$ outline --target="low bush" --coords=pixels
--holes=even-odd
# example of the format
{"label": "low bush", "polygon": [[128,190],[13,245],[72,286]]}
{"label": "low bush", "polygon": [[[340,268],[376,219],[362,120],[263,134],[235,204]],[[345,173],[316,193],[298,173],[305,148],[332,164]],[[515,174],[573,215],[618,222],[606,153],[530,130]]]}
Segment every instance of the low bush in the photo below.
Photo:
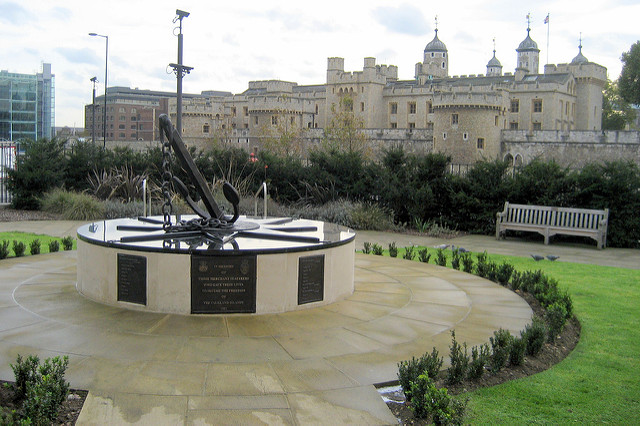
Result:
{"label": "low bush", "polygon": [[388,247],[389,247],[389,253],[390,257],[396,258],[398,254],[398,250],[395,242],[391,242]]}
{"label": "low bush", "polygon": [[35,239],[30,242],[29,247],[30,253],[31,255],[35,255],[40,254],[41,250],[41,242],[39,239]]}
{"label": "low bush", "polygon": [[403,254],[403,258],[407,260],[413,260],[413,259],[415,255],[415,247],[413,246],[407,246],[409,247],[405,247]]}
{"label": "low bush", "polygon": [[438,249],[437,251],[436,260],[436,264],[440,266],[446,267],[447,265],[447,257],[444,251],[444,249]]}
{"label": "low bush", "polygon": [[73,246],[74,238],[70,236],[66,236],[62,238],[62,242],[63,248],[65,251],[69,251],[73,249]]}
{"label": "low bush", "polygon": [[507,285],[509,282],[514,271],[514,267],[510,263],[504,262],[497,268],[496,275],[497,281],[502,285]]}
{"label": "low bush", "polygon": [[16,364],[9,364],[14,374],[15,382],[15,391],[17,399],[23,399],[27,393],[27,383],[34,383],[38,370],[39,363],[40,361],[38,356],[30,355],[24,359],[19,353],[16,360]]}
{"label": "low bush", "polygon": [[427,419],[430,417],[434,424],[459,425],[463,424],[464,414],[467,402],[453,398],[448,393],[447,388],[437,388],[432,379],[425,375],[420,375],[411,385],[411,393],[413,397],[411,400],[410,405],[415,417],[422,419]]}
{"label": "low bush", "polygon": [[467,377],[472,380],[477,380],[481,378],[484,374],[485,368],[490,359],[490,352],[488,344],[482,344],[484,345],[476,346],[472,347],[471,356]]}
{"label": "low bush", "polygon": [[21,241],[13,240],[12,249],[14,253],[15,257],[20,257],[24,256],[26,248],[25,244]]}
{"label": "low bush", "polygon": [[375,204],[365,203],[356,203],[350,212],[351,222],[350,226],[358,230],[367,230],[380,231],[391,230],[395,228],[393,221],[393,215],[380,206]]}
{"label": "low bush", "polygon": [[372,244],[369,242],[364,242],[363,245],[363,253],[366,254],[370,254],[372,249]]}
{"label": "low bush", "polygon": [[546,311],[545,316],[548,326],[548,342],[553,343],[562,330],[566,322],[567,318],[567,313],[566,309],[563,304],[559,303],[555,303],[548,307]]}
{"label": "low bush", "polygon": [[57,252],[59,251],[60,245],[58,241],[56,240],[51,240],[48,245],[50,253]]}
{"label": "low bush", "polygon": [[513,337],[508,330],[500,329],[494,332],[494,336],[490,338],[492,353],[490,361],[491,370],[495,373],[502,369],[506,364],[509,358],[511,350],[510,348]]}
{"label": "low bush", "polygon": [[8,257],[10,252],[9,245],[10,247],[10,243],[8,240],[4,240],[0,242],[0,259],[4,259]]}
{"label": "low bush", "polygon": [[376,243],[374,243],[372,247],[372,252],[375,256],[376,255],[382,256],[384,251],[382,246]]}
{"label": "low bush", "polygon": [[526,350],[526,346],[527,342],[524,338],[520,337],[514,337],[511,342],[510,350],[509,355],[509,361],[510,365],[515,366],[521,365],[524,361]]}
{"label": "low bush", "polygon": [[460,270],[460,253],[458,249],[456,249],[452,251],[451,267],[456,270]]}
{"label": "low bush", "polygon": [[420,261],[420,262],[427,263],[428,263],[431,257],[431,254],[426,247],[422,248],[418,251],[418,257]]}
{"label": "low bush", "polygon": [[446,382],[449,384],[459,384],[466,378],[469,364],[469,360],[466,342],[461,345],[458,343],[455,337],[455,330],[451,330],[452,342],[450,348],[450,353],[451,365],[447,370]]}
{"label": "low bush", "polygon": [[534,317],[531,324],[527,325],[521,334],[522,338],[526,341],[526,353],[531,356],[535,356],[539,353],[543,346],[547,335],[547,329],[543,320],[538,317]]}
{"label": "low bush", "polygon": [[465,272],[469,273],[473,273],[474,267],[474,262],[472,257],[470,253],[468,252],[467,252],[462,254],[461,258],[462,266],[462,270]]}
{"label": "low bush", "polygon": [[399,382],[408,399],[411,400],[411,383],[417,380],[418,376],[425,373],[430,379],[435,379],[441,369],[443,362],[443,358],[439,356],[438,350],[434,347],[431,353],[426,353],[417,359],[413,356],[411,360],[405,361],[401,361],[398,365],[398,376]]}

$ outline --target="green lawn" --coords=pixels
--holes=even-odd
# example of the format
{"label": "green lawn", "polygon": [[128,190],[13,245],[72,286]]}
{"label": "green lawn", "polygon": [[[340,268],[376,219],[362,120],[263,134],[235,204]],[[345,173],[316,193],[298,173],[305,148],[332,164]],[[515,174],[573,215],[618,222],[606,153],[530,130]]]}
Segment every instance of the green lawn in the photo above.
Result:
{"label": "green lawn", "polygon": [[[59,238],[46,235],[21,232],[0,232],[0,243],[3,241],[9,241],[9,251],[10,249],[9,257],[14,257],[15,255],[12,248],[14,240],[19,242],[23,242],[26,246],[24,255],[30,255],[30,245],[33,240],[37,239],[41,241],[40,254],[49,253],[49,243],[54,240],[59,241],[59,251],[63,251],[62,238]],[[73,248],[76,249],[76,242],[74,238]]]}
{"label": "green lawn", "polygon": [[635,424],[640,413],[640,270],[548,261],[535,262],[530,258],[524,258],[490,255],[490,259],[499,262],[507,260],[520,270],[540,269],[569,290],[574,302],[575,312],[582,325],[582,334],[578,346],[564,361],[547,371],[527,378],[471,393],[467,420],[473,423],[529,424],[533,423],[560,424],[575,422],[583,424],[605,423],[620,424]]}
{"label": "green lawn", "polygon": [[[545,274],[558,280],[560,287],[568,289],[574,303],[574,310],[582,326],[581,340],[575,350],[561,363],[546,371],[533,376],[467,394],[469,400],[466,421],[473,424],[564,424],[568,423],[589,424],[603,423],[618,424],[637,424],[640,413],[640,270],[628,269],[544,260],[539,263],[528,257],[489,255],[489,259],[499,264],[506,260],[520,271],[541,269]],[[433,254],[429,263],[435,263],[436,250],[429,250]],[[402,257],[404,249],[399,248],[398,258]],[[450,259],[451,251],[445,250]]]}

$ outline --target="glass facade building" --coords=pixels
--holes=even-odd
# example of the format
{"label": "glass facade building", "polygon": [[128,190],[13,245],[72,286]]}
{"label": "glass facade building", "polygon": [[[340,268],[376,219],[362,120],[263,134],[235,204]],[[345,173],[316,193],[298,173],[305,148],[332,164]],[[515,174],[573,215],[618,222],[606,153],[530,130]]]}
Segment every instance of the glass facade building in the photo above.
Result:
{"label": "glass facade building", "polygon": [[9,73],[8,71],[0,71],[0,140],[17,141],[28,139],[50,138],[54,137],[55,117],[55,78],[51,71],[51,64],[44,63],[42,73],[30,74]]}

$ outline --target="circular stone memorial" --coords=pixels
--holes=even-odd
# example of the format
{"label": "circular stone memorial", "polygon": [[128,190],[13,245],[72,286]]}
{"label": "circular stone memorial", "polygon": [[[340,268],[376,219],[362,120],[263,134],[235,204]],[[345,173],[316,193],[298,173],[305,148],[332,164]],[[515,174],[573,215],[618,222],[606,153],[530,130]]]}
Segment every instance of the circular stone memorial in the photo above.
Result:
{"label": "circular stone memorial", "polygon": [[[158,217],[105,220],[83,225],[78,230],[77,289],[85,297],[104,304],[151,312],[185,314],[260,314],[284,312],[331,304],[353,293],[354,285],[355,232],[347,228],[324,222],[299,219],[279,218],[256,219],[240,216],[231,229],[213,229],[167,233],[161,224],[168,218]],[[193,218],[170,216],[171,221],[186,224],[181,228],[188,230]]]}

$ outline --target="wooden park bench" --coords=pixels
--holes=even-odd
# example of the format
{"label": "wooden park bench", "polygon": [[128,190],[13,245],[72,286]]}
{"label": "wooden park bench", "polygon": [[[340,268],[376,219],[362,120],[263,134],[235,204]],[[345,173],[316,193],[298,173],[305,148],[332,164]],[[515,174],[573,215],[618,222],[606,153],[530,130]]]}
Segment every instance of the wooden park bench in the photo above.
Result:
{"label": "wooden park bench", "polygon": [[590,237],[596,240],[598,249],[603,249],[606,245],[607,228],[609,209],[600,210],[543,206],[512,204],[505,202],[504,212],[497,212],[496,229],[496,238],[501,239],[507,230],[537,232],[544,236],[544,244],[548,244],[551,236],[558,234]]}

